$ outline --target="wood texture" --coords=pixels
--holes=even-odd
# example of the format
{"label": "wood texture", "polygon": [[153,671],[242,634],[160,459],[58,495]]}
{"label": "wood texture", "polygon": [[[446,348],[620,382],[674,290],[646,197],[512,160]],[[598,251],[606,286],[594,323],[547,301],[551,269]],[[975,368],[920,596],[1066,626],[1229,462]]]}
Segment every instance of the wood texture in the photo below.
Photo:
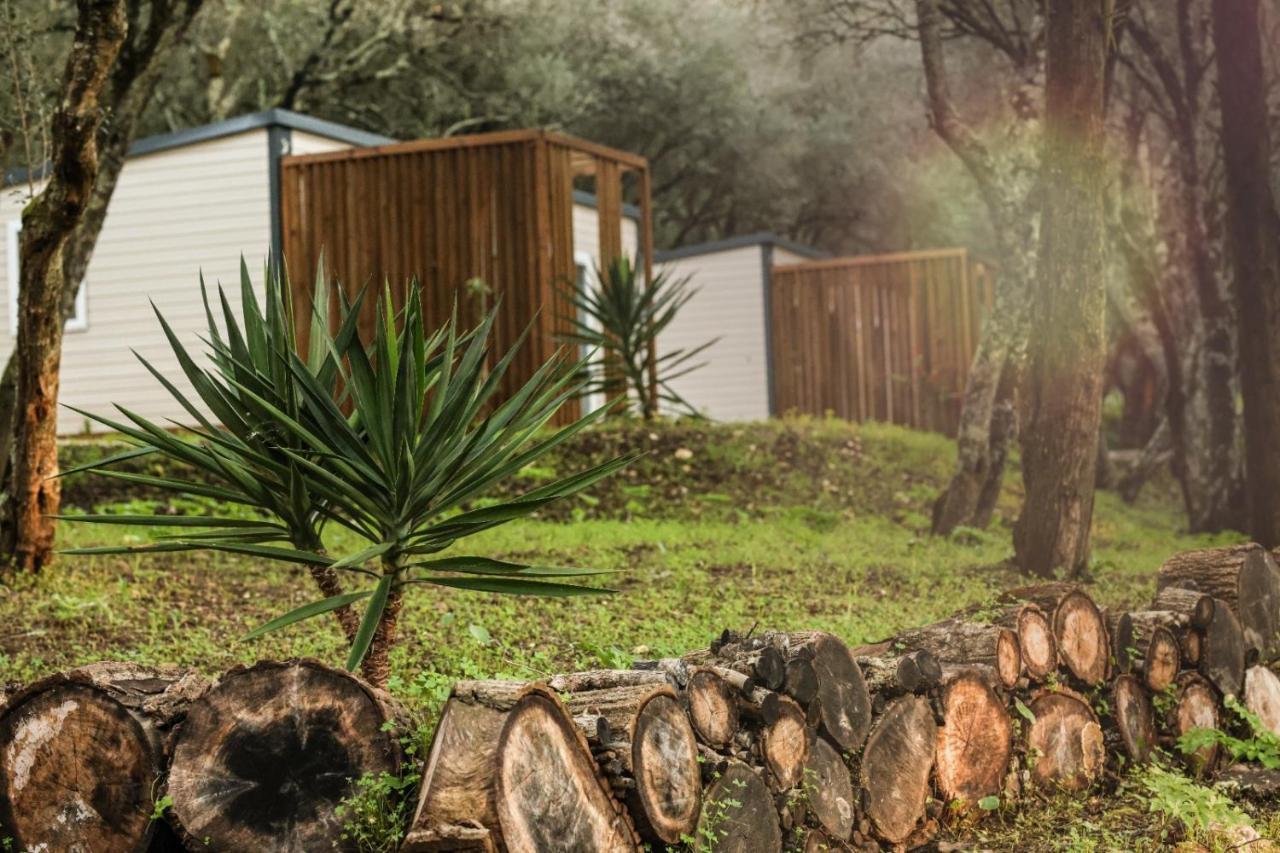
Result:
{"label": "wood texture", "polygon": [[186,720],[177,728],[167,787],[173,819],[193,842],[210,851],[268,850],[299,853],[330,845],[342,826],[334,810],[350,790],[350,781],[368,773],[398,773],[402,758],[395,726],[397,713],[384,696],[354,676],[315,661],[299,660],[282,662],[267,661],[231,670],[190,707]]}
{"label": "wood texture", "polygon": [[1182,587],[1198,591],[1223,602],[1235,612],[1241,626],[1246,647],[1256,649],[1269,660],[1280,653],[1280,570],[1269,553],[1259,545],[1250,543],[1225,547],[1184,552],[1170,557],[1160,568],[1157,578],[1157,588]]}
{"label": "wood texture", "polygon": [[1059,692],[1043,692],[1028,706],[1035,719],[1026,735],[1028,748],[1035,751],[1035,760],[1031,772],[1035,785],[1075,791],[1088,787],[1102,771],[1105,761],[1105,753],[1102,729],[1095,714],[1086,701],[1064,690]]}
{"label": "wood texture", "polygon": [[778,853],[782,848],[782,836],[773,799],[768,787],[756,772],[741,762],[730,762],[724,771],[705,792],[703,809],[697,830],[700,848],[712,853]]}
{"label": "wood texture", "polygon": [[1245,673],[1244,702],[1247,708],[1259,717],[1266,728],[1275,735],[1280,736],[1280,677],[1265,666],[1255,665]]}
{"label": "wood texture", "polygon": [[942,717],[944,721],[938,732],[936,755],[936,779],[939,792],[943,798],[973,804],[986,796],[998,793],[1002,789],[1012,754],[1012,722],[1006,707],[985,676],[975,669],[963,669],[947,677],[942,696]]}
{"label": "wood texture", "polygon": [[817,738],[810,751],[805,783],[808,788],[808,808],[828,837],[841,841],[848,840],[853,830],[855,819],[855,802],[851,776],[840,754],[824,738]]}
{"label": "wood texture", "polygon": [[1147,763],[1156,744],[1156,736],[1152,704],[1149,694],[1140,681],[1132,675],[1126,674],[1117,677],[1112,687],[1112,712],[1121,743],[1129,760],[1134,763]]}
{"label": "wood texture", "polygon": [[203,681],[188,673],[144,667],[126,663],[101,663],[47,678],[14,695],[0,713],[0,824],[20,850],[77,851],[84,853],[124,853],[147,850],[157,827],[151,819],[156,782],[164,772],[163,739],[191,700],[205,689]]}
{"label": "wood texture", "polygon": [[938,735],[933,713],[927,700],[917,696],[905,696],[893,701],[874,724],[863,752],[859,783],[865,795],[864,809],[878,837],[894,844],[901,844],[909,838],[924,815]]}
{"label": "wood texture", "polygon": [[961,397],[992,287],[986,267],[970,259],[965,249],[949,249],[818,261],[778,266],[773,269],[769,324],[775,365],[776,408],[779,413],[794,411],[818,415],[829,413],[852,420],[880,420],[953,435],[958,423]]}

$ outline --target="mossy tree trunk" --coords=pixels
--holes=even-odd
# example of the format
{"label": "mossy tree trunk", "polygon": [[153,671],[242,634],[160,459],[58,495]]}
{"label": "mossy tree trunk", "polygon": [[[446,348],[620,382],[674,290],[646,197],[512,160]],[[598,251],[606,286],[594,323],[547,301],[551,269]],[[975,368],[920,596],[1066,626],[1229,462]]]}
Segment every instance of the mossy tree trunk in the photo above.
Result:
{"label": "mossy tree trunk", "polygon": [[1021,436],[1026,500],[1013,534],[1018,561],[1024,571],[1047,577],[1060,568],[1076,574],[1086,566],[1094,496],[1097,438],[1100,426],[1102,379],[1105,356],[1105,239],[1103,195],[1107,172],[1104,151],[1104,77],[1113,8],[1108,0],[1052,0],[1048,3],[1046,105],[1042,174],[1043,205],[1038,289],[1032,302],[1029,373],[1026,391],[1028,418]]}

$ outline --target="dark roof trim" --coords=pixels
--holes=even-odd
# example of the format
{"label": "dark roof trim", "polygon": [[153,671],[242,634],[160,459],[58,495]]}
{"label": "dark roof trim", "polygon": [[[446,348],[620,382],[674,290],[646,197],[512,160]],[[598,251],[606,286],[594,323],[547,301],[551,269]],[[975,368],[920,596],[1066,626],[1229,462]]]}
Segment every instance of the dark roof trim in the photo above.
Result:
{"label": "dark roof trim", "polygon": [[[575,189],[573,192],[573,199],[574,203],[593,208],[597,208],[597,199],[595,195],[589,192]],[[641,211],[639,207],[625,202],[622,206],[622,210],[624,217],[639,221],[641,215]]]}
{"label": "dark roof trim", "polygon": [[223,121],[145,138],[137,141],[130,147],[129,156],[139,156],[229,136],[260,128],[280,127],[326,137],[358,146],[371,146],[388,144],[396,141],[388,137],[279,108],[239,116]]}
{"label": "dark roof trim", "polygon": [[656,261],[661,263],[684,258],[709,254],[758,245],[784,249],[807,258],[815,259],[831,257],[828,252],[783,238],[771,232],[759,232],[751,234],[744,235],[657,252],[655,256]]}
{"label": "dark roof trim", "polygon": [[[277,108],[235,117],[222,121],[169,133],[150,136],[134,142],[127,153],[129,157],[142,156],[234,135],[257,129],[283,128],[313,134],[357,146],[376,146],[396,142],[392,138],[284,109]],[[13,185],[29,180],[26,168],[16,168],[4,173],[3,187]],[[47,167],[43,165],[36,170],[35,180],[43,179]]]}

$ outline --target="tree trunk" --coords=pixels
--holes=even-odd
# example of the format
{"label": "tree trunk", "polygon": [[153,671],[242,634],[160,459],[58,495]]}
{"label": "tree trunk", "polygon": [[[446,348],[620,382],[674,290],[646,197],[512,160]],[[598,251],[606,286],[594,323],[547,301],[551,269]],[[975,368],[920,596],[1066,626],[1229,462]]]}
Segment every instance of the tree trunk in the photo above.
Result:
{"label": "tree trunk", "polygon": [[1069,691],[1063,690],[1056,692],[1044,691],[1030,703],[1029,709],[1034,718],[1026,737],[1028,749],[1035,750],[1036,760],[1030,771],[1035,786],[1078,791],[1088,787],[1098,778],[1106,761],[1102,729],[1095,713],[1086,701]]}
{"label": "tree trunk", "polygon": [[1162,565],[1157,576],[1157,588],[1162,591],[1169,587],[1182,587],[1198,591],[1226,604],[1236,613],[1243,631],[1246,647],[1257,650],[1267,661],[1280,655],[1280,569],[1267,551],[1255,543],[1198,550],[1175,554]]}
{"label": "tree trunk", "polygon": [[1111,4],[1105,0],[1083,3],[1070,0],[1049,0],[1047,26],[1046,114],[1042,161],[1042,213],[1039,285],[1032,307],[1027,396],[1027,420],[1022,431],[1023,467],[1026,498],[1013,535],[1018,561],[1024,572],[1047,577],[1059,570],[1078,575],[1087,565],[1093,504],[1097,437],[1100,425],[1103,368],[1105,361],[1105,240],[1103,192],[1106,181],[1103,122],[1104,73],[1111,28]]}
{"label": "tree trunk", "polygon": [[942,694],[942,726],[938,734],[936,776],[939,792],[946,801],[959,800],[971,806],[986,796],[998,794],[1002,790],[1012,754],[1012,723],[1004,701],[1000,699],[992,685],[982,673],[973,669],[960,669],[948,675]]}
{"label": "tree trunk", "polygon": [[272,850],[301,852],[330,846],[342,826],[334,810],[350,791],[350,781],[369,773],[399,774],[403,759],[395,726],[401,713],[385,696],[350,674],[311,660],[280,662],[267,661],[229,671],[191,707],[175,738],[166,793],[172,798],[171,817],[193,845],[219,850]]}
{"label": "tree trunk", "polygon": [[951,481],[933,507],[932,531],[944,535],[961,525],[984,527],[989,522],[1000,490],[1008,448],[1017,433],[1016,400],[1026,348],[1027,292],[1034,255],[1034,222],[1027,214],[1025,199],[997,165],[997,161],[975,133],[962,121],[951,98],[945,59],[942,15],[937,0],[916,0],[917,24],[927,95],[929,120],[934,130],[960,160],[976,182],[994,230],[1000,255],[1001,273],[997,279],[992,310],[986,320],[968,377],[957,433],[957,467]]}
{"label": "tree trunk", "polygon": [[1272,191],[1271,155],[1258,0],[1213,0],[1215,54],[1219,79],[1218,93],[1222,117],[1221,135],[1226,171],[1227,216],[1233,271],[1233,286],[1238,324],[1238,356],[1244,405],[1245,477],[1251,537],[1269,548],[1280,546],[1280,453],[1275,452],[1273,431],[1280,420],[1280,214]]}
{"label": "tree trunk", "polygon": [[19,850],[75,850],[87,853],[141,853],[149,848],[157,825],[151,818],[155,796],[154,786],[165,770],[163,742],[192,699],[203,691],[205,684],[197,675],[176,670],[161,670],[124,663],[99,663],[42,680],[15,695],[0,715],[0,824]]}
{"label": "tree trunk", "polygon": [[463,827],[483,827],[495,847],[515,851],[563,850],[581,853],[588,851],[636,851],[634,831],[610,792],[589,752],[586,740],[557,696],[543,685],[493,681],[458,682],[441,716],[423,774],[418,805],[404,850],[441,850],[441,839]]}
{"label": "tree trunk", "polygon": [[361,675],[378,689],[385,689],[390,675],[390,666],[389,655],[396,642],[399,616],[403,603],[403,589],[393,587],[388,597],[383,615],[379,621],[365,658],[361,665]]}
{"label": "tree trunk", "polygon": [[695,734],[673,688],[665,685],[641,684],[606,688],[577,693],[568,699],[567,707],[585,734],[600,768],[613,786],[616,797],[625,803],[641,835],[650,842],[673,844],[694,831],[700,810],[702,790]]}
{"label": "tree trunk", "polygon": [[713,853],[744,853],[748,851],[763,853],[781,853],[782,836],[772,795],[758,773],[741,762],[730,762],[724,772],[705,792],[703,808],[696,832],[697,849]]}
{"label": "tree trunk", "polygon": [[924,816],[938,736],[932,709],[926,699],[918,696],[905,696],[893,701],[876,721],[868,737],[861,761],[860,785],[864,793],[864,809],[877,836],[892,844],[902,844],[910,837]]}
{"label": "tree trunk", "polygon": [[80,0],[74,38],[65,71],[62,97],[52,120],[52,152],[48,183],[24,212],[20,244],[21,260],[18,303],[20,322],[15,348],[17,357],[14,432],[0,510],[0,551],[15,571],[38,572],[52,557],[54,534],[52,515],[58,512],[56,413],[63,321],[62,299],[65,287],[63,253],[89,202],[98,170],[97,134],[103,118],[101,98],[129,27],[124,0]]}

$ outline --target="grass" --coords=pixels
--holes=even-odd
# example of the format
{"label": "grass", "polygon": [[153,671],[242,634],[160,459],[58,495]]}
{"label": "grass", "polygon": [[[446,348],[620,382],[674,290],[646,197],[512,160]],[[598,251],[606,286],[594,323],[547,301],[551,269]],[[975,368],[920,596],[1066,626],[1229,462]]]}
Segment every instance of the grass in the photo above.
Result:
{"label": "grass", "polygon": [[[619,594],[593,599],[547,600],[509,598],[430,588],[409,595],[402,620],[403,641],[393,654],[392,691],[429,723],[455,679],[480,677],[532,678],[570,669],[628,665],[635,658],[673,654],[704,645],[724,628],[826,629],[858,645],[990,600],[1003,588],[1024,582],[1009,566],[1010,528],[1020,500],[1020,480],[1011,472],[992,528],[934,538],[927,534],[930,505],[950,471],[955,449],[946,438],[883,425],[855,425],[829,420],[798,420],[739,426],[698,423],[608,426],[592,431],[566,450],[579,463],[635,448],[650,451],[632,470],[545,517],[500,528],[471,540],[469,550],[487,555],[620,570],[608,580]],[[249,629],[315,596],[302,571],[221,554],[63,560],[41,576],[0,590],[0,681],[17,682],[104,657],[184,664],[215,674],[237,663],[268,657],[312,656],[341,664],[341,637],[329,620],[311,621],[252,643],[240,639]],[[1154,484],[1133,507],[1106,491],[1097,498],[1090,590],[1106,606],[1141,605],[1151,598],[1156,567],[1174,551],[1235,541],[1237,537],[1184,534],[1176,496],[1168,484]],[[1019,838],[1019,849],[1059,849],[1067,826],[1085,827],[1079,800],[1034,811],[1034,818],[998,815],[967,834],[999,849]],[[200,512],[199,504],[130,501],[73,480],[67,494],[81,505],[107,499],[113,509]],[[105,545],[133,532],[106,526],[63,524],[59,533],[61,546]],[[553,477],[562,455],[523,472],[523,486]]]}

